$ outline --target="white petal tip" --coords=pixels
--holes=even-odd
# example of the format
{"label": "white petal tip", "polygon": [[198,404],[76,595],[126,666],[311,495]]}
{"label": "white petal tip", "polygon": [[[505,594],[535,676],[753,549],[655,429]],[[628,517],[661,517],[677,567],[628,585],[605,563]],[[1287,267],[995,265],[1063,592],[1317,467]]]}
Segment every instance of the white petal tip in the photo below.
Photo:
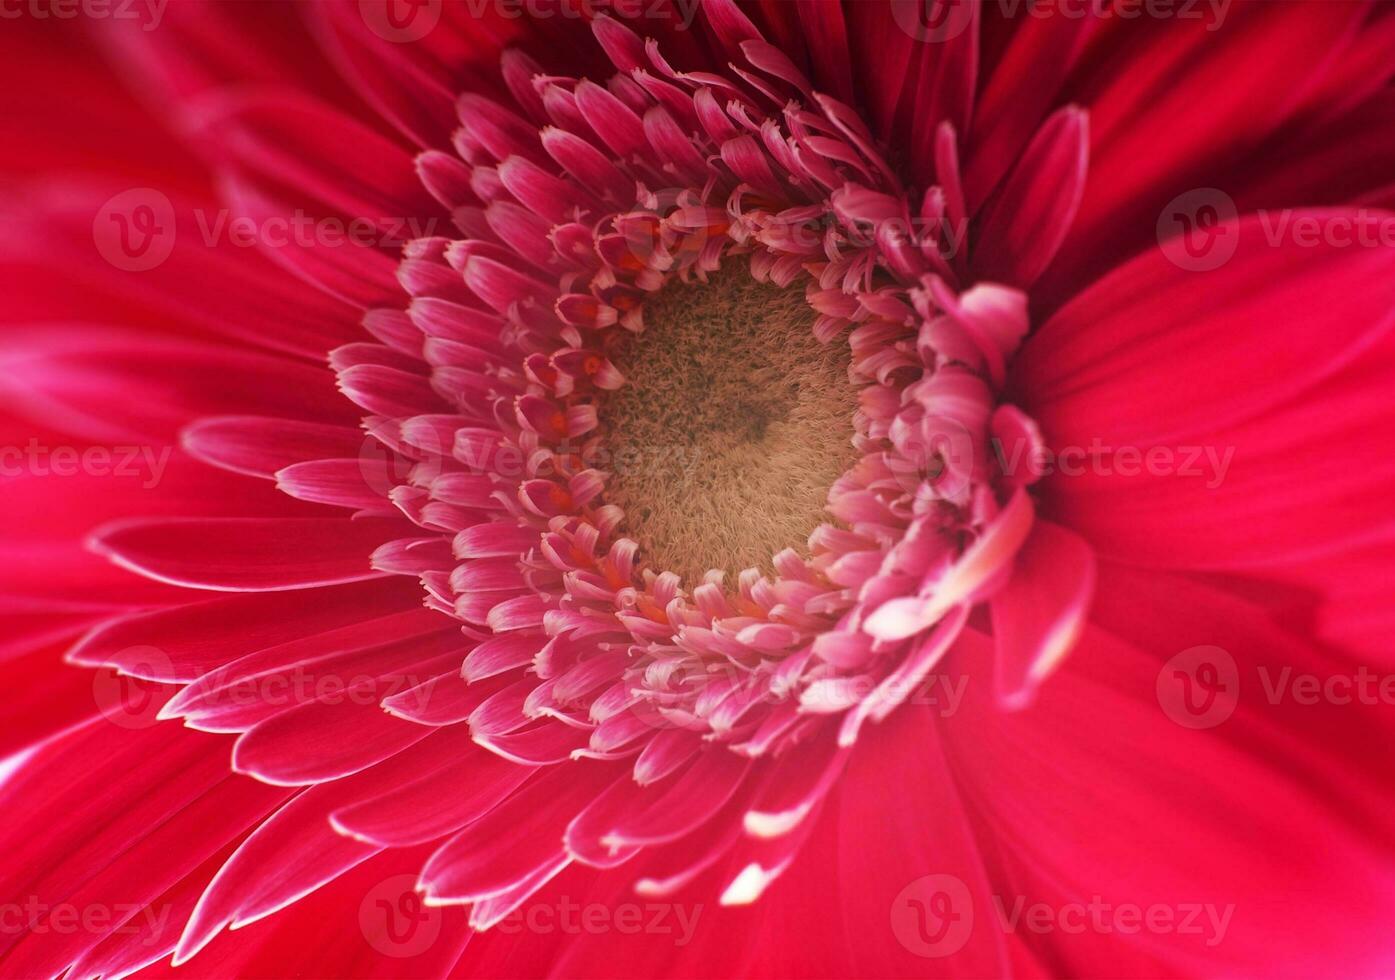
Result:
{"label": "white petal tip", "polygon": [[764,839],[771,839],[785,835],[797,827],[808,813],[809,806],[805,805],[781,812],[748,811],[743,817],[743,826],[748,835]]}
{"label": "white petal tip", "polygon": [[758,900],[775,876],[769,873],[758,864],[753,863],[746,866],[727,887],[719,899],[719,904],[725,907],[746,905]]}

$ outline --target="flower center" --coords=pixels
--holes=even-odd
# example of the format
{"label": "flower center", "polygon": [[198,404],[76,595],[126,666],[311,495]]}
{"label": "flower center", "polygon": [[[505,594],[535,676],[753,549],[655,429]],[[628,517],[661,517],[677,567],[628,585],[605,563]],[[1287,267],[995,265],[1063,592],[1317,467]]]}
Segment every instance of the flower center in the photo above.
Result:
{"label": "flower center", "polygon": [[814,528],[828,519],[824,511],[830,486],[859,458],[852,442],[858,398],[848,374],[850,355],[845,339],[822,346],[811,333],[816,315],[805,300],[803,284],[782,288],[755,280],[741,263],[730,263],[703,283],[674,280],[644,305],[645,331],[624,338],[612,356],[627,382],[600,407],[600,420],[612,457],[606,497],[626,512],[627,531],[639,543],[646,560],[693,583],[714,568],[732,575],[750,566],[769,570],[772,556],[788,547],[801,548]]}

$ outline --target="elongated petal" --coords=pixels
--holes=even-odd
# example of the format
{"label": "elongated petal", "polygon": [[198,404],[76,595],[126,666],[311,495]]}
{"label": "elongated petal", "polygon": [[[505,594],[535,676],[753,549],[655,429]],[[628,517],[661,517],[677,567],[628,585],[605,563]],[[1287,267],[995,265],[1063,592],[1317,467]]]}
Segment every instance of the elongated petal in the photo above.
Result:
{"label": "elongated petal", "polygon": [[368,554],[386,538],[403,530],[396,521],[365,520],[348,523],[326,519],[303,518],[271,519],[189,519],[127,521],[102,528],[94,534],[93,548],[129,569],[160,581],[217,591],[267,591],[313,587],[373,578],[378,574],[368,564]]}

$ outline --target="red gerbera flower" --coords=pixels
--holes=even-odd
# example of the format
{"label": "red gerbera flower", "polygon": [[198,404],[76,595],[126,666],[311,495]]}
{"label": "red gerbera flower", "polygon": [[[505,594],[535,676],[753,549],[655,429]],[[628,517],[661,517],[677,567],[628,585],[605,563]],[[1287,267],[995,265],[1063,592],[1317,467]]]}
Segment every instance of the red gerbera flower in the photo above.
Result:
{"label": "red gerbera flower", "polygon": [[53,0],[18,9],[15,163],[46,172],[14,197],[6,227],[6,511],[22,518],[0,570],[14,625],[8,636],[0,970],[11,976],[105,977],[181,966],[198,975],[1127,975],[1387,969],[1380,919],[1392,887],[1388,687],[1391,379],[1395,374],[1395,214],[1389,214],[1395,18],[1375,3],[783,2],[484,2],[78,5],[79,32]]}

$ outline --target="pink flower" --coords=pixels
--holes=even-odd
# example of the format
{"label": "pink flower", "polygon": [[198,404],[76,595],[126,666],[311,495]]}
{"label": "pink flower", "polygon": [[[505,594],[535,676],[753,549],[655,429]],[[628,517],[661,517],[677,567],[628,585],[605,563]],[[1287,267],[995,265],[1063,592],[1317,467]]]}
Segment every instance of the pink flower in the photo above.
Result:
{"label": "pink flower", "polygon": [[304,5],[80,6],[81,32],[42,1],[19,11],[5,168],[43,171],[14,194],[3,227],[6,511],[24,518],[5,546],[4,735],[0,969],[9,976],[107,976],[184,964],[199,975],[640,976],[1165,975],[1389,970],[1382,914],[1392,895],[1389,674],[1395,255],[1389,128],[1395,18],[1375,3],[870,3],[501,2],[368,0]]}

